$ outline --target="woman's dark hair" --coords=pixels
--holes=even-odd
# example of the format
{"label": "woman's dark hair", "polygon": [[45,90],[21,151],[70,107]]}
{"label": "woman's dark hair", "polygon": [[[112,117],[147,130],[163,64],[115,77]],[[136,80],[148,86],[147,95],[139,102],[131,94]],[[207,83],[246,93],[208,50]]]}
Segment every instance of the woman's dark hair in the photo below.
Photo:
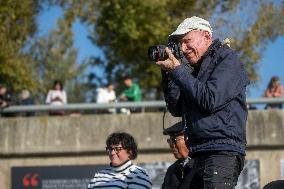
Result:
{"label": "woman's dark hair", "polygon": [[59,84],[61,89],[59,90],[63,90],[63,85],[62,81],[58,80],[55,80],[53,84],[53,88],[51,89],[55,89],[55,87],[58,83]]}
{"label": "woman's dark hair", "polygon": [[122,147],[128,151],[130,155],[130,159],[132,160],[137,158],[137,145],[135,139],[130,134],[123,132],[116,132],[109,135],[106,141],[106,145],[108,146],[120,144],[122,145]]}
{"label": "woman's dark hair", "polygon": [[267,87],[269,90],[269,88],[273,88],[275,83],[280,81],[280,78],[277,76],[273,76],[270,80],[270,81]]}

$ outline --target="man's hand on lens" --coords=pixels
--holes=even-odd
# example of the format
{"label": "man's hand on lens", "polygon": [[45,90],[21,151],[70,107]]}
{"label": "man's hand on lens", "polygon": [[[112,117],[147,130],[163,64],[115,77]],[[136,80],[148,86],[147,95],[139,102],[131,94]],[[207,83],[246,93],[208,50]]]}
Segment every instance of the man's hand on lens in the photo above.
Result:
{"label": "man's hand on lens", "polygon": [[166,50],[166,54],[167,53],[169,58],[163,61],[159,61],[155,63],[158,65],[159,65],[162,69],[166,71],[170,71],[174,69],[178,66],[180,65],[180,63],[175,57],[169,48],[167,46]]}

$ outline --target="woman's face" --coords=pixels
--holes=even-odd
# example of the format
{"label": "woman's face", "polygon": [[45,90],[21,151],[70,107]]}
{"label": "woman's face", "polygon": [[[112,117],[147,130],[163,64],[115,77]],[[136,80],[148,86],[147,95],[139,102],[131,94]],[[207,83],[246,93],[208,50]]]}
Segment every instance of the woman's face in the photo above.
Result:
{"label": "woman's face", "polygon": [[278,87],[280,85],[280,81],[278,80],[277,80],[273,82],[273,87]]}
{"label": "woman's face", "polygon": [[129,156],[130,156],[129,152],[125,149],[123,148],[121,144],[115,144],[117,145],[112,145],[108,147],[107,146],[107,150],[112,167],[113,166],[119,166],[123,164],[125,162],[130,159]]}
{"label": "woman's face", "polygon": [[54,87],[55,90],[61,90],[61,86],[58,82]]}

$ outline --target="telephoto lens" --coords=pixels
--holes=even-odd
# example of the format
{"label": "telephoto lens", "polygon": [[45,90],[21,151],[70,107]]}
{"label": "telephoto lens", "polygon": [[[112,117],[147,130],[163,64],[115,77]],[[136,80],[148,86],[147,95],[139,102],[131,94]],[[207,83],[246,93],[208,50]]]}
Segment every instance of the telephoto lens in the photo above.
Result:
{"label": "telephoto lens", "polygon": [[168,56],[165,50],[166,48],[166,46],[164,45],[155,45],[157,46],[153,46],[149,47],[148,52],[148,56],[149,60],[154,61],[154,62],[166,60],[168,57]]}

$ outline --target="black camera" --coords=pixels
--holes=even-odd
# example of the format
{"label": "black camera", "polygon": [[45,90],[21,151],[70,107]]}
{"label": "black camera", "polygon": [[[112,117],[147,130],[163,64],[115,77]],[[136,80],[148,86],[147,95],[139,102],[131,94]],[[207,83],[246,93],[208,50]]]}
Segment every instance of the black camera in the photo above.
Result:
{"label": "black camera", "polygon": [[168,57],[168,56],[165,49],[166,49],[167,46],[172,52],[174,56],[178,59],[182,59],[183,55],[183,51],[182,53],[180,45],[173,42],[169,43],[167,44],[169,45],[158,45],[149,47],[148,52],[148,56],[149,60],[157,62],[158,61],[162,61],[167,59]]}

